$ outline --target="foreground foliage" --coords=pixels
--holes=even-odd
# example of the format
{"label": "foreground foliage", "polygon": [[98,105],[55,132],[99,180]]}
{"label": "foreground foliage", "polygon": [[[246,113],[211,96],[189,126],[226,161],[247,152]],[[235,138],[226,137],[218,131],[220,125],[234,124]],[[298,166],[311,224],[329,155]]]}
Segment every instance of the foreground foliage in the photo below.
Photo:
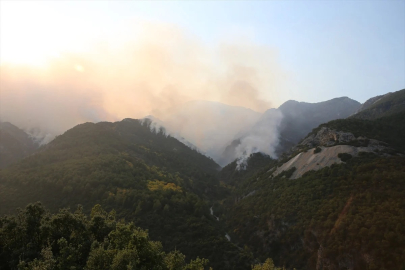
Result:
{"label": "foreground foliage", "polygon": [[134,224],[116,220],[114,211],[107,213],[98,204],[92,209],[90,218],[83,213],[81,206],[73,213],[66,209],[62,209],[56,214],[51,214],[39,203],[29,205],[14,216],[7,216],[0,219],[0,269],[6,269],[84,269],[88,270],[132,269],[202,270],[209,260],[197,258],[186,265],[185,256],[176,250],[165,253],[160,242],[155,242],[150,240],[147,232],[135,226]]}

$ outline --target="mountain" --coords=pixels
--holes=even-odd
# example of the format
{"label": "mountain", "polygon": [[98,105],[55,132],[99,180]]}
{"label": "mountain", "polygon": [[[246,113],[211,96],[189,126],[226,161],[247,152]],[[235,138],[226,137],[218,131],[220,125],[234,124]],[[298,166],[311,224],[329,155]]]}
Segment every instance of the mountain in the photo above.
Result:
{"label": "mountain", "polygon": [[[405,113],[401,91],[370,99],[361,109],[358,103],[347,98],[337,98],[317,105],[290,101],[275,109],[271,109],[244,128],[250,120],[235,128],[236,138],[225,151],[231,154],[236,150],[243,154],[242,159],[234,160],[222,168],[187,139],[165,122],[149,117],[140,120],[128,119],[118,122],[85,123],[74,127],[25,158],[0,170],[0,214],[15,215],[0,217],[0,268],[12,269],[20,262],[20,268],[28,269],[62,261],[79,268],[90,263],[106,261],[106,269],[129,265],[125,260],[136,256],[133,249],[139,235],[155,258],[178,258],[184,269],[186,260],[198,260],[197,255],[206,258],[214,269],[252,269],[270,268],[274,264],[290,269],[404,269],[405,205],[403,199],[405,195]],[[275,153],[280,144],[294,146],[276,159],[257,150],[270,146]],[[185,130],[197,127],[214,138],[215,133],[208,132],[209,117],[203,121],[187,122]],[[329,121],[316,126],[299,139],[301,132],[318,121],[341,116],[346,118]],[[151,240],[160,241],[163,246],[149,241],[146,233],[135,225],[147,230]],[[53,213],[47,213],[40,204],[30,204],[39,200]],[[74,213],[68,210],[58,210],[65,207],[77,209]],[[139,258],[144,258],[144,249],[140,248]],[[5,266],[2,261],[11,262],[13,267]],[[208,116],[211,109],[204,103]],[[14,211],[28,204],[25,210]],[[180,123],[182,112],[176,115]],[[200,106],[195,103],[189,110]],[[213,104],[214,109],[223,105]]]}
{"label": "mountain", "polygon": [[[284,103],[277,109],[271,109],[265,112],[258,121],[254,124],[252,128],[230,143],[225,149],[223,153],[223,157],[228,163],[238,157],[237,149],[241,144],[240,142],[249,137],[256,137],[256,141],[271,141],[273,144],[266,145],[266,149],[255,147],[265,153],[273,156],[277,156],[288,150],[302,139],[314,128],[321,124],[335,119],[346,118],[353,114],[357,111],[361,104],[358,102],[346,97],[341,97],[318,103],[312,103],[300,102],[291,100]],[[267,129],[269,132],[263,132],[263,129]],[[271,147],[272,151],[267,153]]]}
{"label": "mountain", "polygon": [[388,116],[401,112],[405,111],[405,89],[404,89],[392,93],[391,92],[384,95],[374,97],[366,101],[360,108],[356,114],[352,116],[354,118],[371,120],[383,117]]}
{"label": "mountain", "polygon": [[280,137],[290,142],[297,143],[309,133],[314,128],[323,123],[333,120],[346,118],[354,113],[359,108],[360,103],[347,97],[343,97],[339,98],[335,98],[327,101],[316,103],[309,103],[293,101],[288,101],[281,105],[279,108],[283,115],[283,119],[280,125]]}
{"label": "mountain", "polygon": [[30,136],[26,132],[19,128],[8,122],[0,122],[0,169],[5,167],[33,153],[40,145]]}
{"label": "mountain", "polygon": [[[246,177],[236,177],[237,181],[227,180],[234,187],[227,199],[215,205],[214,209],[219,219],[226,223],[229,234],[235,243],[246,246],[259,258],[272,257],[277,265],[283,265],[290,269],[294,267],[298,269],[401,269],[405,267],[403,257],[405,233],[401,226],[405,221],[405,206],[403,202],[405,195],[405,142],[405,112],[400,100],[397,96],[395,106],[386,107],[387,102],[393,102],[392,93],[357,114],[371,110],[379,112],[379,117],[373,116],[373,121],[354,116],[344,119],[334,120],[320,125],[311,132],[287,154],[278,160],[270,160],[253,174],[245,173]],[[375,110],[381,103],[384,110]]]}
{"label": "mountain", "polygon": [[149,231],[151,239],[162,242],[166,251],[176,249],[185,254],[188,259],[194,259],[198,255],[210,260],[210,265],[218,269],[244,269],[250,265],[251,260],[241,255],[239,249],[225,238],[225,231],[210,213],[209,209],[213,201],[222,197],[225,191],[216,176],[220,168],[213,160],[188,147],[176,139],[159,131],[153,131],[151,121],[145,120],[124,119],[123,121],[112,123],[106,122],[81,124],[69,130],[42,148],[34,154],[0,171],[0,214],[12,214],[17,207],[23,207],[31,202],[40,201],[53,212],[64,207],[76,208],[76,204],[81,204],[86,214],[96,204],[100,204],[107,211],[115,210],[118,219],[124,218]]}

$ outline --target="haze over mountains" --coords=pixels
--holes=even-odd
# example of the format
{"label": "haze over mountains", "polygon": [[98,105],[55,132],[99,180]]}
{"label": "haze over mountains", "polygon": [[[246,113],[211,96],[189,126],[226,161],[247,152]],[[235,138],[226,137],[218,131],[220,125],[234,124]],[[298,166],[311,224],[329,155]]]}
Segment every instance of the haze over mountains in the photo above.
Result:
{"label": "haze over mountains", "polygon": [[300,0],[282,1],[0,1],[0,270],[405,270],[405,0],[375,1],[371,0],[321,1]]}
{"label": "haze over mountains", "polygon": [[[165,252],[176,249],[185,254],[187,261],[202,256],[209,259],[209,266],[219,269],[249,269],[252,264],[271,256],[276,264],[287,268],[331,270],[341,266],[355,270],[371,268],[390,269],[402,269],[405,233],[403,229],[405,210],[403,203],[405,171],[405,116],[405,89],[377,98],[371,98],[367,103],[372,103],[355,114],[360,104],[347,98],[339,98],[316,104],[301,103],[289,101],[278,109],[271,109],[245,130],[236,132],[236,136],[268,135],[268,133],[255,133],[261,123],[266,130],[273,116],[289,107],[292,116],[281,117],[277,127],[284,130],[291,140],[298,140],[300,134],[296,127],[309,129],[314,122],[343,115],[348,117],[322,123],[304,136],[303,140],[277,159],[261,153],[250,153],[242,170],[238,158],[222,168],[213,160],[196,151],[192,145],[168,135],[168,130],[149,119],[126,119],[116,122],[83,123],[74,127],[14,164],[6,164],[0,171],[0,214],[14,214],[15,209],[40,200],[52,213],[63,207],[76,208],[77,203],[81,205],[72,217],[65,211],[51,217],[40,205],[30,205],[16,217],[12,216],[0,218],[0,259],[0,266],[5,269],[13,269],[21,262],[20,251],[27,255],[24,259],[24,263],[33,264],[35,259],[45,263],[48,257],[41,255],[46,248],[50,248],[54,259],[65,266],[82,268],[93,263],[95,248],[105,239],[99,252],[109,251],[107,241],[116,241],[114,234],[104,233],[124,227],[115,221],[115,215],[148,230],[152,240],[158,240],[163,244]],[[1,126],[1,150],[14,151],[19,155],[23,146],[29,146],[29,136],[7,122]],[[192,113],[194,108],[213,108],[214,115],[233,115],[239,112],[250,112],[253,119],[258,116],[254,112],[214,103],[198,102],[181,109],[178,115]],[[61,224],[77,224],[81,211],[88,213],[95,204],[101,204],[110,214],[96,206],[91,212],[85,244],[78,239],[73,225],[66,226],[60,233]],[[193,122],[187,124],[184,133],[193,131]],[[116,257],[106,260],[106,264],[113,265],[120,255]],[[299,115],[302,122],[285,121]],[[63,249],[65,240],[69,243],[69,250]],[[64,260],[66,254],[71,254],[70,260]],[[37,232],[26,234],[25,229]],[[108,227],[103,219],[110,219]],[[29,220],[43,220],[39,224]],[[216,133],[208,133],[212,139]],[[244,123],[237,128],[244,129]],[[55,228],[48,232],[46,228]]]}
{"label": "haze over mountains", "polygon": [[[328,101],[314,104],[294,101],[287,101],[277,109],[270,109],[262,114],[243,107],[231,106],[217,102],[199,101],[193,101],[185,103],[174,109],[162,119],[158,119],[153,116],[147,116],[157,128],[164,127],[166,134],[177,138],[187,144],[195,146],[200,152],[213,159],[222,166],[226,165],[236,159],[240,159],[239,163],[242,164],[253,153],[260,152],[275,157],[286,151],[306,135],[311,130],[321,123],[340,118],[346,118],[358,110],[361,104],[348,98],[338,98]],[[44,142],[53,136],[47,134],[46,139],[40,136],[35,139]]]}

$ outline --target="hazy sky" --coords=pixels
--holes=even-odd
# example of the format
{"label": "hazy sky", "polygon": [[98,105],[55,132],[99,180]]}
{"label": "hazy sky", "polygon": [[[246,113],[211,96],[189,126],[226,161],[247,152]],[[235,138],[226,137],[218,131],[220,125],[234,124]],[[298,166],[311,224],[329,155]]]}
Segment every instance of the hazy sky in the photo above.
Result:
{"label": "hazy sky", "polygon": [[127,1],[8,1],[0,0],[0,121],[8,121],[26,129],[38,128],[52,134],[59,134],[79,123],[87,121],[116,121],[127,117],[138,118],[151,114],[163,120],[176,108],[189,101],[196,100],[216,101],[235,106],[242,106],[261,113],[290,99],[309,102],[318,102],[345,95],[362,103],[370,97],[405,88],[405,1],[370,1],[362,0],[320,1]]}
{"label": "hazy sky", "polygon": [[37,62],[44,61],[45,57],[56,56],[59,52],[86,49],[91,48],[91,43],[105,37],[116,41],[128,39],[130,25],[143,21],[172,24],[190,34],[208,46],[226,40],[234,41],[248,39],[272,49],[276,52],[278,63],[286,74],[287,79],[276,93],[266,93],[266,89],[261,89],[264,98],[275,100],[276,105],[288,99],[312,102],[320,101],[339,96],[348,96],[361,102],[371,96],[401,89],[405,86],[405,0],[369,1],[363,0],[347,1],[250,1],[120,1],[61,1],[57,2],[17,1],[5,1],[1,0],[1,61]]}

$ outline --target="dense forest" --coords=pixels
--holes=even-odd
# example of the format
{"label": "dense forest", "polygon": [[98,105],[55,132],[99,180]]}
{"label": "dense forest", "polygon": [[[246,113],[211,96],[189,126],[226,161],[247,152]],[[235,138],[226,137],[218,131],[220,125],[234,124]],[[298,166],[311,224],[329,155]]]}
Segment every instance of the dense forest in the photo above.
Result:
{"label": "dense forest", "polygon": [[231,237],[251,247],[254,253],[272,257],[278,265],[294,266],[300,269],[315,269],[321,255],[324,264],[351,266],[355,269],[400,269],[404,266],[405,232],[402,225],[405,221],[405,207],[403,199],[403,191],[405,175],[405,157],[381,158],[372,154],[366,154],[350,159],[345,163],[331,166],[318,171],[312,171],[295,180],[286,180],[291,170],[271,178],[271,172],[265,170],[249,179],[235,191],[234,196],[221,205],[223,214],[221,218],[227,221]]}
{"label": "dense forest", "polygon": [[198,255],[210,260],[209,265],[218,269],[245,269],[251,264],[251,258],[224,237],[225,232],[209,211],[210,203],[221,196],[225,189],[216,178],[219,168],[215,162],[171,137],[166,136],[161,129],[156,132],[151,131],[150,122],[143,123],[137,120],[127,119],[116,123],[82,124],[68,131],[33,155],[12,166],[0,171],[0,210],[2,214],[14,212],[17,207],[23,207],[31,202],[40,201],[54,213],[61,208],[69,207],[73,209],[80,203],[88,211],[96,204],[100,204],[108,211],[115,210],[118,218],[133,222],[137,226],[148,229],[153,240],[162,242],[166,251],[177,249],[186,255],[187,259],[195,259]]}
{"label": "dense forest", "polygon": [[132,223],[126,223],[121,220],[117,220],[115,211],[106,212],[99,204],[92,208],[90,218],[84,214],[82,206],[78,206],[75,212],[71,212],[67,209],[62,209],[56,214],[49,213],[40,203],[28,205],[24,210],[20,210],[17,215],[2,217],[0,221],[0,269],[32,270],[37,269],[92,269],[96,270],[125,269],[178,269],[201,270],[209,261],[198,257],[186,264],[184,255],[177,250],[166,253],[163,249],[161,243],[149,239],[148,232],[137,227]]}

